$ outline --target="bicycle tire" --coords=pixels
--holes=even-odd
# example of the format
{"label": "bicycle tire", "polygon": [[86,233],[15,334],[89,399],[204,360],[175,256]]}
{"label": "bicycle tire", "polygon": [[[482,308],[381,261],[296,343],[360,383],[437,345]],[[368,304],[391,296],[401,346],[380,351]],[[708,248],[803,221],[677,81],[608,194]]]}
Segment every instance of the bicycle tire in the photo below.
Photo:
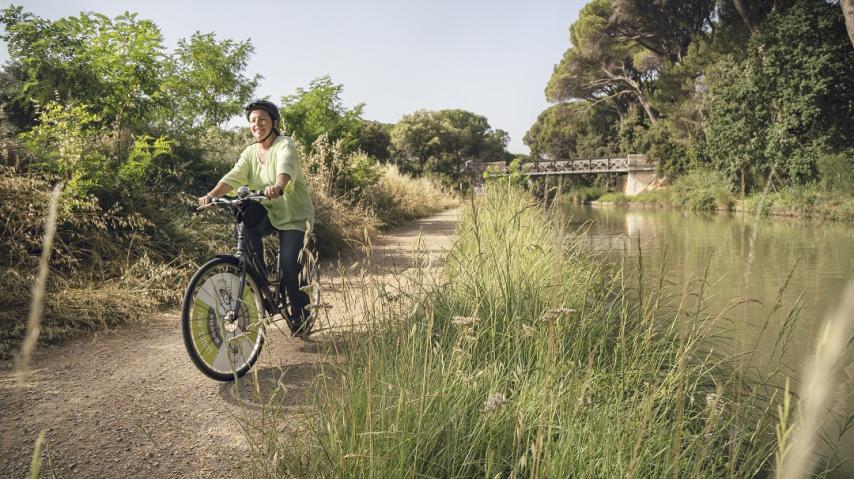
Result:
{"label": "bicycle tire", "polygon": [[263,316],[265,312],[260,289],[251,275],[246,275],[241,307],[235,315],[233,312],[240,280],[240,268],[238,259],[234,257],[219,257],[206,262],[192,277],[184,296],[181,319],[184,343],[190,357],[195,366],[208,377],[221,381],[232,381],[246,373],[259,357],[264,341],[264,327]]}

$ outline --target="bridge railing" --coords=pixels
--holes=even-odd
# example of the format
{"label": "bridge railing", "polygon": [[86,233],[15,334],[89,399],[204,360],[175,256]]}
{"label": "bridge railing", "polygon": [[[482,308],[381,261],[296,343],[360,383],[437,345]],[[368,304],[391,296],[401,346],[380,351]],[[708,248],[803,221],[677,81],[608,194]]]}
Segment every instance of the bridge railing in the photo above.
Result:
{"label": "bridge railing", "polygon": [[526,173],[531,176],[544,175],[577,174],[590,173],[621,172],[653,170],[654,166],[648,162],[645,155],[628,155],[627,157],[574,160],[556,160],[529,162],[524,164]]}
{"label": "bridge railing", "polygon": [[[626,173],[632,171],[651,171],[655,169],[643,154],[631,154],[626,157],[571,160],[554,160],[527,162],[522,165],[522,173],[531,176],[562,175],[567,174],[612,173]],[[487,170],[494,175],[500,176],[508,174],[505,162],[471,163],[469,168],[475,175],[480,176]]]}

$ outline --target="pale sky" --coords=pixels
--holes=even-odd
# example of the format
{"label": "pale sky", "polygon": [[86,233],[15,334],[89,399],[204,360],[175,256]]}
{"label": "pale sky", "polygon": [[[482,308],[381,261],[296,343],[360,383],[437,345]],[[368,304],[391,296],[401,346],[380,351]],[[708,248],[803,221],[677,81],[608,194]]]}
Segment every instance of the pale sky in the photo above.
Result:
{"label": "pale sky", "polygon": [[[273,0],[253,2],[150,0],[144,1],[108,0],[30,0],[13,3],[38,16],[52,20],[90,10],[113,17],[125,11],[137,12],[141,18],[151,19],[163,32],[166,47],[171,50],[180,38],[189,38],[195,31],[216,33],[217,39],[250,40],[255,48],[247,73],[263,75],[256,96],[269,96],[276,102],[317,77],[328,74],[336,84],[343,84],[343,100],[346,107],[365,102],[364,118],[394,124],[404,115],[422,109],[460,108],[486,116],[492,127],[510,132],[509,151],[516,153],[529,153],[521,138],[547,105],[543,92],[551,72],[569,46],[568,29],[586,0],[535,0],[519,1],[499,0],[335,1]],[[0,63],[5,64],[9,54],[0,40]]]}

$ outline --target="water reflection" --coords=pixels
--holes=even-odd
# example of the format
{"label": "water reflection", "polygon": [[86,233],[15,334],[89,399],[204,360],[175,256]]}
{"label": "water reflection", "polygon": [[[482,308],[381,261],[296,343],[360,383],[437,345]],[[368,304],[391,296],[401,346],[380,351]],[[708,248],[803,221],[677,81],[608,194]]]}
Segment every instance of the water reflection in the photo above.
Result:
{"label": "water reflection", "polygon": [[[721,311],[730,301],[740,298],[753,299],[757,302],[742,305],[727,314],[738,351],[756,349],[754,360],[759,366],[772,357],[770,353],[789,312],[800,309],[798,319],[782,362],[791,369],[800,373],[807,355],[811,354],[825,317],[838,306],[846,284],[854,275],[854,227],[842,224],[824,224],[788,219],[756,219],[743,215],[702,214],[655,210],[608,208],[568,205],[566,211],[570,224],[583,233],[583,241],[590,250],[617,259],[627,257],[626,270],[636,270],[638,250],[642,251],[645,283],[653,285],[663,281],[680,292],[685,285],[696,285],[704,276],[712,286],[707,305],[711,312]],[[839,377],[841,390],[834,409],[839,413],[854,412],[854,355],[849,351],[844,377]],[[854,430],[843,438],[842,450],[848,451],[849,461],[854,462]],[[845,473],[854,478],[854,464],[845,467]]]}

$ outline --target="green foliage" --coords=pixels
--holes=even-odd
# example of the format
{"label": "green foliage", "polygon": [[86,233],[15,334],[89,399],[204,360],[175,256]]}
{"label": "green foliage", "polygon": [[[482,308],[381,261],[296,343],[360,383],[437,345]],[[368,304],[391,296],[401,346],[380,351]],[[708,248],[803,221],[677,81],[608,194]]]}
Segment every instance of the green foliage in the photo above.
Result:
{"label": "green foliage", "polygon": [[231,118],[242,113],[242,107],[249,101],[260,79],[260,75],[248,79],[243,73],[254,50],[249,41],[238,42],[228,39],[217,41],[213,33],[203,34],[196,31],[189,40],[180,39],[175,51],[167,63],[169,74],[164,86],[168,100],[171,116],[180,128],[203,127],[201,128],[220,127]]}
{"label": "green foliage", "polygon": [[647,127],[639,116],[630,116],[619,124],[625,152],[641,151],[645,152],[649,160],[656,165],[657,173],[662,176],[673,177],[684,172],[689,168],[691,162],[685,145],[674,138],[672,123],[662,121]]}
{"label": "green foliage", "polygon": [[633,38],[642,46],[659,57],[667,58],[675,62],[683,58],[695,37],[703,35],[713,27],[713,19],[716,13],[716,0],[686,0],[675,2],[650,2],[646,0],[612,0],[614,12],[609,23],[609,28],[623,38]]}
{"label": "green foliage", "polygon": [[390,132],[393,125],[380,123],[375,121],[361,120],[356,134],[358,147],[369,156],[377,160],[384,162],[390,159],[391,153],[391,137]]}
{"label": "green foliage", "polygon": [[[546,89],[547,99],[558,104],[543,112],[525,137],[532,150],[557,158],[579,153],[580,138],[592,138],[590,145],[617,152],[616,136],[621,153],[644,153],[657,164],[658,174],[673,178],[699,166],[724,173],[732,190],[740,190],[743,195],[764,187],[770,175],[778,186],[802,185],[821,180],[822,168],[832,176],[844,169],[834,167],[836,153],[850,151],[854,140],[854,54],[846,34],[842,13],[836,3],[798,0],[747,2],[715,2],[711,0],[694,0],[683,2],[646,2],[638,0],[590,0],[570,28],[570,47],[554,70]],[[585,102],[613,114],[591,129],[590,119],[575,112]],[[616,135],[590,135],[590,131],[607,132],[617,130]],[[712,199],[691,203],[711,205]]]}
{"label": "green foliage", "polygon": [[5,111],[19,128],[28,129],[38,123],[38,108],[51,102],[82,104],[97,117],[97,126],[103,129],[158,136],[154,130],[169,131],[171,136],[182,140],[194,138],[194,127],[220,126],[239,111],[254,90],[260,77],[248,78],[243,74],[253,49],[249,42],[217,41],[213,34],[195,33],[189,40],[181,39],[174,53],[165,52],[161,31],[152,21],[139,19],[135,14],[125,13],[112,19],[97,13],[82,13],[78,16],[51,21],[24,12],[22,7],[10,6],[0,12],[0,23],[5,31],[0,37],[8,43],[11,63],[4,68],[2,96]]}
{"label": "green foliage", "polygon": [[67,183],[66,190],[80,197],[85,197],[98,190],[100,186],[110,180],[106,151],[100,147],[100,117],[89,112],[87,105],[66,105],[51,101],[40,112],[40,123],[29,131],[18,136],[33,158],[32,166],[39,171],[57,175]]}
{"label": "green foliage", "polygon": [[854,185],[854,148],[850,148],[839,153],[833,154],[819,154],[816,159],[816,163],[821,181],[822,186],[825,190],[842,194],[852,195],[852,185]]}
{"label": "green foliage", "polygon": [[81,14],[77,17],[63,18],[53,22],[23,12],[22,7],[10,6],[3,10],[0,19],[5,31],[1,38],[7,42],[10,56],[20,73],[20,91],[11,101],[26,105],[38,104],[45,105],[52,101],[67,103],[74,101],[87,105],[103,127],[108,125],[125,126],[136,129],[144,127],[149,116],[159,105],[162,98],[161,83],[164,71],[161,59],[163,55],[162,34],[155,24],[147,20],[140,20],[133,14],[124,14],[112,19],[100,14]]}
{"label": "green foliage", "polygon": [[608,203],[612,203],[616,205],[626,205],[629,201],[628,197],[624,194],[620,192],[610,192],[602,195],[598,198],[597,202]]}
{"label": "green foliage", "polygon": [[801,217],[854,223],[854,198],[850,193],[850,183],[848,191],[828,191],[816,184],[789,187],[783,190],[770,192],[766,195],[762,192],[758,192],[746,198],[742,205],[746,213],[767,215]]}
{"label": "green foliage", "polygon": [[854,76],[854,53],[848,44],[839,7],[822,2],[798,1],[785,12],[770,17],[759,32],[751,37],[744,60],[726,59],[714,70],[707,104],[708,118],[705,131],[708,154],[712,165],[723,172],[745,192],[751,187],[764,184],[763,178],[771,174],[795,184],[803,184],[817,178],[816,157],[822,153],[850,147],[854,141],[854,91],[851,87]]}
{"label": "green foliage", "polygon": [[339,84],[334,84],[329,76],[322,76],[311,81],[308,89],[298,88],[295,94],[283,97],[280,109],[282,117],[282,129],[305,145],[312,145],[322,135],[326,135],[331,143],[341,141],[343,150],[350,153],[359,147],[358,136],[361,125],[361,116],[365,104],[359,104],[351,109],[345,108],[340,97],[344,87]]}
{"label": "green foliage", "polygon": [[164,137],[154,138],[144,135],[134,139],[134,143],[130,150],[127,160],[120,165],[117,171],[116,180],[129,196],[142,193],[154,160],[160,157],[172,155],[172,142]]}
{"label": "green foliage", "polygon": [[668,191],[673,206],[683,209],[697,211],[706,211],[718,209],[729,210],[734,202],[726,177],[719,172],[702,170],[694,170],[676,179]]}
{"label": "green foliage", "polygon": [[595,186],[593,187],[581,187],[573,188],[562,194],[562,197],[576,203],[584,203],[598,199],[606,193],[606,188]]}
{"label": "green foliage", "polygon": [[661,65],[660,57],[630,37],[623,37],[614,30],[611,20],[615,13],[612,0],[592,0],[581,9],[578,19],[570,26],[570,41],[572,46],[566,52],[550,78],[546,90],[546,98],[553,102],[572,100],[584,100],[600,102],[622,114],[633,101],[640,104],[651,122],[655,123],[657,114],[651,108],[648,98]]}
{"label": "green foliage", "polygon": [[153,160],[171,155],[172,141],[164,137],[152,138],[144,134],[135,138],[125,157],[117,158],[115,154],[117,139],[99,128],[99,117],[90,113],[86,105],[62,105],[52,101],[39,113],[40,123],[27,132],[20,134],[19,138],[34,159],[31,166],[38,171],[59,176],[67,183],[66,191],[79,198],[86,198],[94,194],[102,198],[130,197],[143,193]]}
{"label": "green foliage", "polygon": [[572,103],[559,103],[543,111],[525,135],[524,142],[531,148],[532,156],[543,155],[550,159],[588,159],[613,155],[617,150],[617,132],[616,125],[619,118],[615,111],[594,103],[584,101]]}
{"label": "green foliage", "polygon": [[405,116],[391,130],[391,141],[397,156],[397,162],[410,171],[435,173],[449,176],[455,180],[466,174],[467,162],[478,161],[486,162],[504,160],[508,154],[504,149],[509,139],[507,133],[499,129],[493,130],[485,117],[463,110],[420,111]]}
{"label": "green foliage", "polygon": [[382,176],[382,172],[375,160],[363,152],[359,152],[352,157],[348,162],[349,178],[352,183],[353,192],[358,196],[362,196],[369,188],[377,184]]}
{"label": "green foliage", "polygon": [[525,173],[527,168],[525,163],[526,159],[522,156],[517,156],[507,165],[506,174],[499,170],[497,166],[493,165],[489,165],[483,173],[483,179],[488,184],[494,184],[499,183],[503,185],[509,185],[520,188],[527,188],[528,184],[528,177]]}

